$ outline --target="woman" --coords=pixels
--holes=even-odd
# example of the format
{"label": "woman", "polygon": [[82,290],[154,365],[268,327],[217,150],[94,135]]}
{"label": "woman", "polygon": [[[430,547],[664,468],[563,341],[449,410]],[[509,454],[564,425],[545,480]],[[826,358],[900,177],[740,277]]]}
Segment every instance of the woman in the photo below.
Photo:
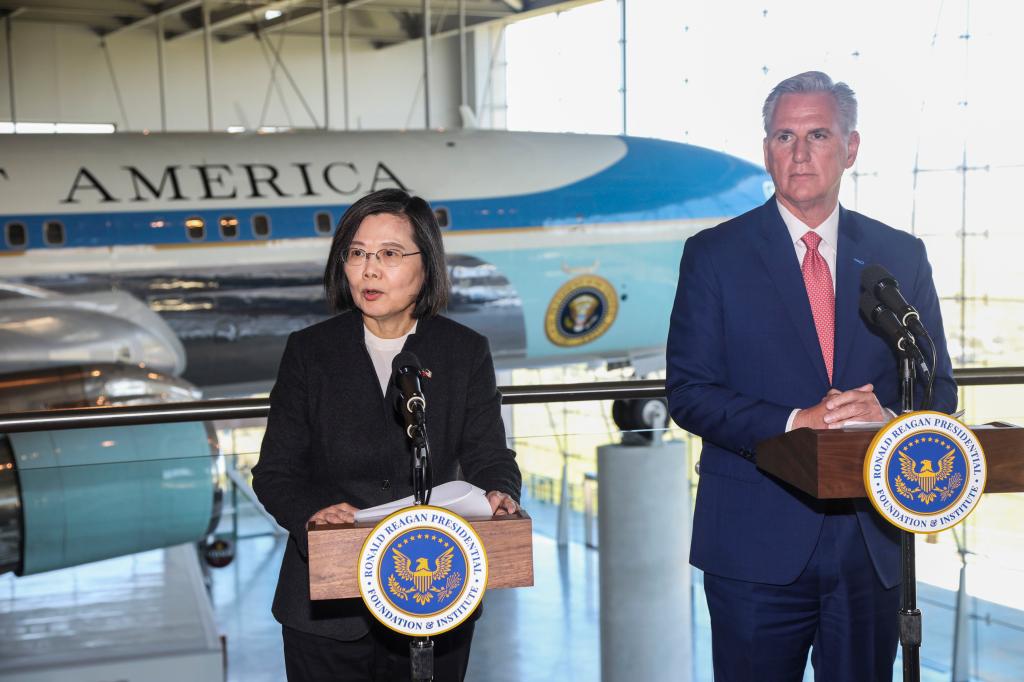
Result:
{"label": "woman", "polygon": [[[272,406],[258,464],[253,470],[253,487],[268,511],[289,532],[272,613],[282,625],[288,680],[408,680],[408,639],[379,625],[358,599],[312,602],[309,598],[306,523],[351,523],[357,510],[412,495],[410,445],[395,405],[396,390],[391,381],[391,361],[402,349],[413,352],[431,375],[423,387],[429,402],[428,432],[434,485],[461,478],[485,490],[494,514],[515,513],[522,479],[512,451],[507,449],[492,361],[485,337],[440,315],[450,288],[439,227],[428,202],[396,189],[373,192],[352,205],[342,218],[332,242],[324,277],[328,303],[338,315],[289,336],[270,401]],[[474,623],[469,622],[435,639],[435,679],[440,681],[464,679]]]}

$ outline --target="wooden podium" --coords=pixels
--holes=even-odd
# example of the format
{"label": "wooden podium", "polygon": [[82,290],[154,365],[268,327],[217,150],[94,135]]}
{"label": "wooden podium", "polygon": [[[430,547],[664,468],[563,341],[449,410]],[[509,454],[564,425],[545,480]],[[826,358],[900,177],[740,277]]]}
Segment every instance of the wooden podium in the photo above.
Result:
{"label": "wooden podium", "polygon": [[[864,478],[864,463],[876,429],[813,430],[801,428],[763,442],[757,445],[757,465],[759,469],[819,499],[854,498],[867,497]],[[1024,428],[1000,422],[970,427],[984,451],[987,465],[987,478],[984,493],[1024,491]],[[900,643],[903,649],[903,678],[905,682],[920,682],[921,611],[917,608],[915,554],[915,535],[905,530],[900,530],[902,576],[899,621]]]}
{"label": "wooden podium", "polygon": [[[815,430],[801,428],[762,442],[757,447],[757,464],[758,468],[818,499],[862,498],[867,496],[864,484],[863,470],[866,453],[876,431],[867,429]],[[1001,422],[971,427],[985,452],[988,474],[985,493],[1024,492],[1024,428]]]}
{"label": "wooden podium", "polygon": [[[308,529],[310,600],[360,598],[357,580],[357,562],[363,543],[377,522],[310,526]],[[517,514],[480,520],[470,520],[470,524],[480,537],[486,551],[488,562],[488,589],[532,586],[534,582],[532,545],[532,518],[521,509]]]}

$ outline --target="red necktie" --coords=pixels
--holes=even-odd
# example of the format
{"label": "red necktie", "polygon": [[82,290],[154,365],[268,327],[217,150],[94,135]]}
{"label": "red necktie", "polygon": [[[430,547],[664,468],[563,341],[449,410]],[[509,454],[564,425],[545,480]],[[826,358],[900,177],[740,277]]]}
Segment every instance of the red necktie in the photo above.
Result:
{"label": "red necktie", "polygon": [[807,248],[802,265],[802,272],[825,365],[831,384],[833,372],[835,324],[835,296],[830,271],[825,260],[817,250],[822,238],[814,231],[809,231],[801,238]]}

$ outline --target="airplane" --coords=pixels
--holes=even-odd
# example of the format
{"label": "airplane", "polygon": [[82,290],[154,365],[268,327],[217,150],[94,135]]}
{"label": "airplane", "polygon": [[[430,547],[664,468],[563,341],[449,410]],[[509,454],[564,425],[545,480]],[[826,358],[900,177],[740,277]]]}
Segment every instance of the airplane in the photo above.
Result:
{"label": "airplane", "polygon": [[[331,237],[344,209],[365,193],[385,187],[401,187],[430,201],[442,228],[453,287],[448,315],[488,336],[498,369],[580,361],[630,363],[640,372],[661,367],[683,242],[689,235],[761,204],[773,191],[765,170],[727,154],[679,143],[633,137],[462,130],[454,131],[239,134],[12,135],[0,147],[0,227],[0,406],[6,411],[131,402],[196,399],[199,385],[207,397],[268,390],[288,333],[328,317],[321,279]],[[0,570],[23,575],[204,537],[219,520],[224,468],[214,434],[203,424],[0,434]],[[614,409],[617,422],[651,422],[650,405],[638,404],[635,410]]]}
{"label": "airplane", "polygon": [[[135,325],[153,353],[125,351],[128,341],[104,360],[146,364],[221,395],[269,389],[287,334],[327,317],[321,281],[330,238],[344,209],[362,194],[384,187],[401,187],[432,203],[443,230],[453,288],[449,315],[488,336],[499,369],[562,363],[578,359],[613,361],[658,359],[663,351],[680,255],[686,236],[761,204],[772,189],[765,170],[729,155],[689,145],[634,137],[455,130],[356,133],[306,131],[272,134],[215,134],[13,135],[5,139],[0,156],[0,283],[8,306],[17,296],[19,313],[0,328],[0,342],[23,349],[8,371],[97,359],[85,352],[77,359],[64,338],[41,332],[30,311],[60,320],[69,331],[89,323],[57,308],[56,297],[75,297],[78,303],[104,293],[135,298],[159,316],[183,346],[185,363],[172,339],[158,351],[151,337],[167,338],[166,330],[149,315]],[[133,311],[117,326],[126,340]]]}

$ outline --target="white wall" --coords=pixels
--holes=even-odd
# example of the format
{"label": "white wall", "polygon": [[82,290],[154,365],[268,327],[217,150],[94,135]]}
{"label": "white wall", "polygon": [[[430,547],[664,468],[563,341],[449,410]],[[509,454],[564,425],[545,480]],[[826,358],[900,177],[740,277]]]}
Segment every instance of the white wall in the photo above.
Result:
{"label": "white wall", "polygon": [[[99,37],[75,26],[13,21],[13,55],[16,109],[18,121],[43,121],[116,123],[119,130],[160,130],[159,82],[156,44],[153,27],[142,28],[109,38],[109,52],[124,104],[125,116],[121,113]],[[349,122],[352,129],[423,128],[422,45],[418,40],[377,50],[367,42],[352,40],[349,47]],[[252,128],[263,125],[315,126],[308,112],[280,67],[277,71],[278,87],[273,93],[263,121],[261,115],[269,84],[272,56],[252,37],[224,44],[213,41],[214,128],[220,131],[234,124]],[[167,130],[207,130],[203,43],[201,35],[165,43]],[[269,36],[298,85],[319,126],[324,115],[320,37],[288,35],[274,33]],[[459,53],[457,36],[432,40],[431,103],[433,128],[459,126]],[[467,34],[471,107],[481,101],[474,85],[485,83],[492,66],[489,47],[501,31],[484,27]],[[335,36],[330,40],[331,129],[344,129],[341,39]],[[5,38],[0,30],[0,120],[11,120]],[[489,100],[504,101],[504,80],[492,78]],[[504,122],[488,117],[480,125]]]}

